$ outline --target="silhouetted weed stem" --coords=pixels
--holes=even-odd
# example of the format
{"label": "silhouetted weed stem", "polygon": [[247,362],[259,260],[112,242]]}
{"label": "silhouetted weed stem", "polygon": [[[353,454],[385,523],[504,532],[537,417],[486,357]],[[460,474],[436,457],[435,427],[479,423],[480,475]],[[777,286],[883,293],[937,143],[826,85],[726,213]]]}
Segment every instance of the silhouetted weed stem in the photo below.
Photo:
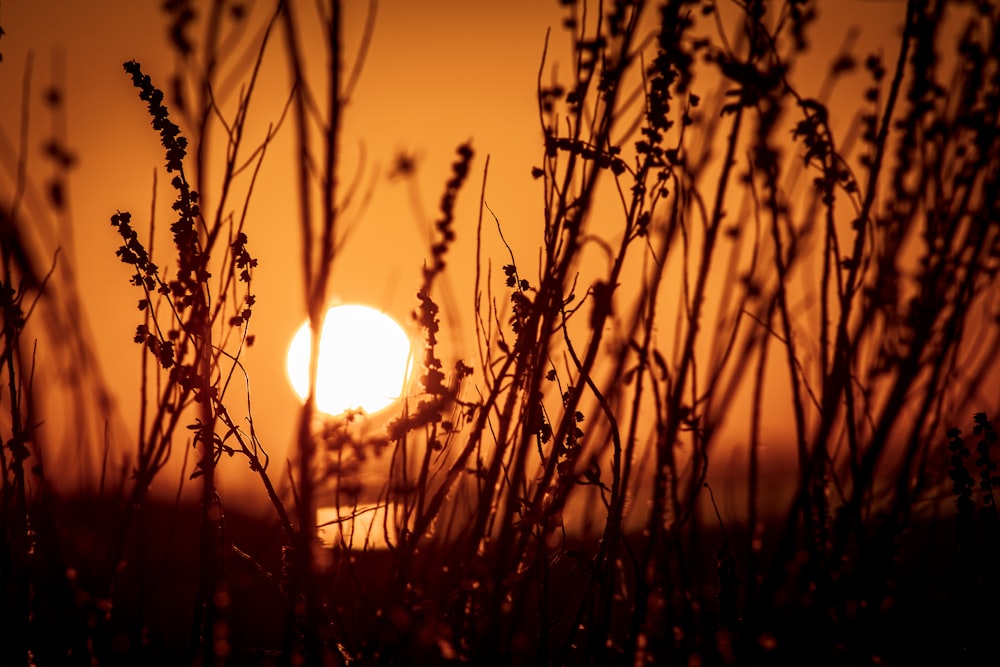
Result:
{"label": "silhouetted weed stem", "polygon": [[723,542],[716,551],[716,567],[719,580],[719,590],[717,597],[719,604],[719,623],[722,631],[735,632],[738,628],[740,617],[738,606],[738,593],[739,581],[735,559],[715,497],[710,485],[706,481],[703,486],[708,490],[711,503],[719,526]]}
{"label": "silhouetted weed stem", "polygon": [[[315,393],[320,334],[327,304],[330,276],[342,236],[342,214],[351,199],[352,190],[339,187],[341,127],[346,95],[356,75],[343,79],[343,33],[342,6],[338,0],[316,6],[317,16],[322,26],[323,47],[326,58],[325,105],[319,106],[305,73],[303,49],[297,17],[290,2],[280,2],[278,6],[284,31],[286,60],[293,84],[292,97],[302,255],[303,285],[311,335],[308,394],[300,414],[297,433],[298,492],[297,496],[298,534],[294,547],[294,587],[289,599],[288,631],[286,637],[288,653],[312,663],[326,657],[339,661],[344,659],[340,646],[320,638],[333,632],[328,623],[322,630],[318,624],[322,617],[320,596],[314,584],[315,571],[316,521],[314,478],[318,445],[313,433],[316,410]],[[355,73],[360,70],[369,37],[363,35],[361,53],[355,64]],[[313,141],[317,134],[320,156],[314,156]],[[373,28],[370,20],[365,35]]]}
{"label": "silhouetted weed stem", "polygon": [[[33,439],[30,418],[31,396],[24,383],[24,377],[31,367],[25,367],[22,334],[26,321],[22,305],[25,296],[24,281],[14,273],[12,258],[20,250],[6,234],[0,236],[0,260],[3,266],[3,278],[0,282],[0,312],[2,316],[2,365],[6,375],[9,427],[9,437],[5,439],[0,456],[2,462],[3,486],[1,527],[5,548],[2,581],[7,592],[1,620],[12,633],[3,651],[4,660],[21,663],[31,654],[28,641],[29,611],[34,605],[31,592],[32,544],[31,512],[29,508],[25,464],[30,455],[29,445]],[[3,210],[4,222],[8,221],[7,212]]]}
{"label": "silhouetted weed stem", "polygon": [[[628,423],[621,452],[616,446],[612,456],[612,483],[607,521],[600,549],[595,559],[591,582],[579,607],[573,627],[579,627],[581,615],[585,613],[590,617],[585,621],[593,652],[603,656],[611,647],[621,651],[624,647],[598,646],[601,628],[607,628],[612,621],[612,605],[617,593],[612,581],[619,576],[624,576],[624,564],[620,561],[622,548],[634,577],[642,576],[639,563],[623,533],[626,503],[633,490],[633,466],[636,461],[636,445],[639,440],[639,422],[644,394],[644,379],[649,379],[656,402],[658,417],[661,409],[659,383],[669,380],[669,373],[662,355],[653,346],[653,332],[657,311],[655,298],[664,275],[665,259],[679,228],[679,198],[674,198],[666,223],[658,225],[649,231],[662,245],[650,249],[654,268],[648,278],[632,319],[632,336],[640,335],[636,365],[625,369],[632,346],[622,346],[609,376],[614,379],[607,389],[615,397],[620,396],[626,387],[632,387]],[[596,606],[589,605],[589,592],[593,586],[600,586],[600,596]],[[564,662],[571,650],[572,635],[562,650],[563,657],[557,662]],[[677,188],[678,181],[675,173],[669,177]]]}
{"label": "silhouetted weed stem", "polygon": [[[178,256],[177,278],[166,285],[156,285],[157,270],[128,226],[128,215],[117,214],[111,219],[126,241],[118,253],[123,262],[134,265],[139,272],[132,280],[148,294],[156,289],[163,295],[169,295],[173,312],[181,328],[176,334],[182,347],[175,366],[173,340],[164,340],[162,330],[156,334],[146,332],[141,324],[135,338],[157,353],[162,367],[170,369],[182,388],[188,385],[194,402],[200,405],[199,416],[193,426],[195,445],[202,453],[195,475],[202,477],[201,557],[198,601],[195,608],[192,645],[209,656],[215,655],[210,634],[215,626],[217,612],[215,599],[221,565],[217,543],[221,536],[222,508],[215,487],[216,448],[214,432],[217,418],[210,395],[214,365],[212,361],[212,322],[210,317],[208,297],[204,290],[208,279],[207,254],[202,252],[200,235],[206,232],[198,203],[198,193],[190,187],[182,165],[187,152],[187,140],[169,117],[166,107],[162,104],[163,93],[154,86],[134,60],[124,64],[143,101],[147,102],[153,128],[159,132],[166,155],[166,171],[177,173],[170,183],[178,193],[173,209],[178,217],[170,226]],[[193,362],[184,364],[188,350],[194,353]],[[140,303],[140,308],[146,310],[149,296]]]}
{"label": "silhouetted weed stem", "polygon": [[316,236],[312,178],[309,172],[313,159],[310,143],[310,124],[307,112],[307,96],[311,98],[302,63],[302,53],[291,3],[280,3],[288,64],[293,83],[293,113],[296,150],[299,225],[302,237],[302,268],[306,310],[311,331],[307,397],[300,412],[296,437],[298,478],[296,504],[298,524],[296,539],[291,546],[288,604],[284,648],[287,655],[307,662],[319,662],[322,651],[317,624],[319,602],[314,584],[314,549],[316,518],[313,483],[313,473],[316,445],[312,430],[316,407],[316,385],[320,338],[326,305],[327,277],[332,255],[332,236],[336,219],[333,205],[337,183],[336,144],[340,118],[340,48],[339,1],[333,0],[335,23],[331,23],[325,47],[329,53],[330,117],[326,119],[327,133],[322,144],[326,155],[320,177],[322,193],[318,244],[313,242]]}
{"label": "silhouetted weed stem", "polygon": [[[266,472],[267,457],[252,431],[247,441],[229,414],[224,401],[232,374],[239,365],[239,351],[254,340],[245,332],[256,299],[250,290],[256,259],[250,255],[242,223],[270,133],[255,154],[257,162],[247,188],[239,225],[233,232],[230,217],[223,212],[236,175],[250,93],[241,98],[234,125],[230,128],[222,188],[215,217],[207,221],[201,211],[199,194],[189,183],[183,166],[189,144],[162,104],[164,94],[155,86],[134,61],[125,64],[160,134],[177,199],[172,208],[178,217],[170,226],[178,259],[176,279],[164,279],[131,225],[130,213],[118,213],[111,219],[125,242],[118,250],[119,258],[136,269],[131,281],[144,290],[139,305],[147,321],[138,327],[135,337],[169,374],[164,379],[158,369],[156,383],[162,391],[148,424],[143,404],[138,465],[129,508],[139,506],[152,479],[170,456],[172,437],[188,407],[198,406],[198,417],[188,426],[202,455],[191,478],[202,477],[202,520],[199,599],[193,626],[194,650],[213,660],[219,648],[212,635],[219,623],[225,622],[217,605],[217,593],[222,583],[222,560],[225,554],[221,499],[215,485],[214,472],[222,454],[242,453],[261,480],[286,532],[292,528],[281,501]],[[229,243],[224,247],[217,303],[212,304],[209,264],[215,240],[229,226]],[[239,349],[232,355],[224,349],[233,330],[240,330]],[[166,317],[154,309],[154,294],[169,305]],[[206,119],[220,112],[213,104],[203,106]],[[207,140],[207,120],[203,120],[198,138]],[[127,512],[120,534],[124,540],[131,512]],[[216,433],[217,419],[227,428],[223,436]],[[216,326],[222,331],[218,346],[214,343]],[[268,29],[258,55],[257,67],[266,44]],[[231,360],[229,370],[222,371],[222,360]],[[251,92],[258,72],[255,67],[250,83]],[[237,449],[228,443],[234,438]],[[205,86],[212,77],[208,71]],[[143,370],[143,388],[147,381]],[[237,286],[243,284],[242,296]]]}
{"label": "silhouetted weed stem", "polygon": [[[523,378],[524,409],[518,422],[523,425],[511,453],[509,489],[495,517],[499,532],[495,542],[494,574],[525,569],[530,573],[538,561],[528,555],[529,541],[536,540],[536,549],[543,549],[543,541],[528,530],[514,531],[519,519],[538,523],[544,536],[556,525],[550,522],[560,506],[558,477],[576,466],[572,442],[581,413],[576,409],[582,393],[572,385],[563,394],[563,414],[551,436],[552,448],[526,501],[516,502],[514,494],[522,487],[531,446],[545,420],[542,404],[534,397],[542,395],[541,384],[547,371],[543,361],[553,336],[559,331],[564,303],[564,291],[584,235],[582,231],[598,177],[604,169],[621,170],[609,137],[617,114],[620,77],[601,78],[594,93],[596,111],[588,127],[581,112],[600,62],[619,66],[629,61],[629,51],[643,3],[627,3],[620,8],[626,13],[625,26],[609,44],[605,62],[600,59],[607,42],[600,31],[592,38],[585,36],[585,17],[579,25],[580,33],[575,39],[576,67],[574,88],[565,96],[570,118],[569,138],[557,138],[555,125],[546,123],[546,183],[553,183],[555,215],[547,221],[544,237],[541,282],[530,304],[522,303],[518,313],[529,312],[516,328],[514,377]],[[600,326],[609,313],[613,284],[594,286],[593,346],[599,338]],[[514,628],[507,619],[486,630],[502,642]],[[487,488],[500,479],[500,451],[487,475]],[[515,595],[510,617],[517,618],[524,595]],[[504,429],[508,420],[501,418],[497,444],[506,445]],[[584,359],[579,381],[586,382],[591,362]],[[497,608],[502,592],[497,588],[487,606]],[[557,160],[561,151],[568,153],[566,165],[559,166]],[[486,526],[484,514],[479,515],[476,533]],[[562,186],[554,187],[559,169]],[[520,289],[516,294],[523,294],[526,284],[516,284]],[[543,350],[540,356],[531,353],[531,348]],[[508,397],[509,409],[515,396],[514,391]],[[523,587],[530,577],[520,577]],[[488,634],[487,645],[495,642]]]}
{"label": "silhouetted weed stem", "polygon": [[[651,621],[648,615],[649,599],[664,600],[670,595],[670,585],[666,578],[669,569],[658,564],[675,540],[672,522],[684,514],[674,472],[678,469],[673,450],[682,421],[690,415],[690,408],[684,405],[683,394],[688,389],[687,376],[694,373],[694,348],[700,327],[701,312],[716,239],[721,228],[723,203],[733,165],[743,117],[743,106],[733,108],[733,117],[726,143],[726,151],[718,182],[713,209],[707,220],[701,258],[697,270],[694,288],[690,300],[686,301],[687,325],[681,355],[667,388],[666,403],[668,407],[666,422],[656,439],[656,470],[653,481],[653,499],[646,523],[646,531],[649,536],[640,561],[641,582],[631,624],[632,650],[642,651],[640,644],[648,646],[652,657],[661,647],[663,627],[658,618]],[[693,484],[690,493],[697,493]]]}
{"label": "silhouetted weed stem", "polygon": [[[786,287],[790,268],[799,254],[797,238],[792,228],[786,231],[787,241],[783,240],[781,226],[786,208],[779,198],[777,150],[771,143],[771,138],[781,105],[777,97],[783,92],[779,76],[785,66],[772,63],[768,73],[764,76],[770,87],[763,91],[759,104],[759,123],[755,166],[763,174],[764,208],[768,212],[778,282],[776,311],[780,319],[789,380],[801,480],[809,480],[810,487],[806,495],[803,510],[804,530],[816,547],[811,553],[819,558],[825,549],[827,504],[826,466],[829,459],[826,441],[818,440],[813,445],[816,451],[810,452],[806,432],[806,424],[802,385],[809,381],[800,375],[798,365],[799,354],[788,302]],[[821,134],[806,133],[804,141],[808,149],[804,159],[807,163],[814,152],[822,155],[833,151],[832,142]],[[822,183],[824,204],[829,216],[833,215],[834,202],[830,174],[826,174]],[[824,569],[822,564],[812,563],[818,573]]]}
{"label": "silhouetted weed stem", "polygon": [[[921,181],[941,183],[939,173],[955,167],[958,176],[951,191],[942,191],[939,185],[931,189],[934,195],[918,196],[918,201],[926,201],[930,209],[924,234],[926,245],[921,257],[917,294],[907,305],[903,321],[905,334],[898,349],[886,349],[889,363],[898,371],[893,388],[873,436],[873,444],[862,463],[862,480],[870,480],[885,437],[892,432],[896,415],[906,400],[908,384],[920,374],[930,372],[927,386],[943,391],[962,340],[961,313],[967,311],[982,285],[992,281],[989,255],[996,242],[996,229],[989,221],[988,204],[974,204],[969,191],[976,187],[991,188],[996,177],[985,165],[995,159],[1000,146],[997,141],[996,120],[982,117],[976,109],[982,102],[974,98],[968,101],[969,107],[944,107],[934,117],[926,118],[943,92],[937,85],[915,76],[913,87],[907,94],[910,105],[906,126],[913,131],[917,128],[953,127],[956,144],[965,130],[979,135],[974,153],[957,148],[952,161],[926,164],[911,152],[899,152],[896,180],[901,183],[899,174],[915,175]],[[924,391],[916,420],[911,427],[908,448],[918,452],[924,441],[919,434],[924,423],[929,418],[935,390]],[[932,47],[920,42],[913,58],[914,67],[933,58]],[[939,18],[940,7],[935,6],[919,19],[930,25]],[[904,199],[892,214],[910,216],[908,202]],[[961,91],[968,80],[961,76],[951,85]],[[951,153],[945,143],[940,149],[943,155]],[[901,146],[909,145],[905,135]]]}
{"label": "silhouetted weed stem", "polygon": [[[855,219],[853,248],[848,258],[844,260],[847,276],[844,280],[844,289],[840,291],[839,314],[833,351],[829,353],[832,362],[829,372],[823,378],[822,403],[820,410],[820,423],[814,437],[812,451],[807,451],[800,420],[799,453],[800,469],[799,488],[794,505],[788,516],[775,565],[790,557],[795,533],[792,527],[801,511],[802,519],[811,523],[822,520],[823,502],[815,473],[821,470],[829,454],[828,444],[830,435],[837,421],[838,405],[844,395],[848,404],[852,403],[851,366],[854,357],[852,339],[848,332],[859,273],[863,266],[863,254],[867,229],[875,200],[879,175],[888,137],[889,127],[901,85],[910,41],[913,34],[914,8],[910,2],[907,9],[907,25],[901,42],[900,53],[878,136],[873,138],[874,154],[869,165],[869,178],[865,188],[860,212]],[[797,129],[804,130],[807,141],[815,142],[810,133],[814,127],[800,125]],[[794,383],[797,375],[790,357],[790,373]],[[863,484],[853,487],[860,493],[864,493],[868,485]],[[765,596],[774,595],[773,584],[769,584]],[[776,570],[772,574],[773,580],[785,576]],[[832,146],[820,145],[823,151],[832,150]],[[787,341],[789,328],[786,314],[785,319]],[[779,298],[783,298],[784,290],[779,289]],[[817,508],[812,507],[815,501],[821,501]],[[854,499],[860,501],[861,495]]]}

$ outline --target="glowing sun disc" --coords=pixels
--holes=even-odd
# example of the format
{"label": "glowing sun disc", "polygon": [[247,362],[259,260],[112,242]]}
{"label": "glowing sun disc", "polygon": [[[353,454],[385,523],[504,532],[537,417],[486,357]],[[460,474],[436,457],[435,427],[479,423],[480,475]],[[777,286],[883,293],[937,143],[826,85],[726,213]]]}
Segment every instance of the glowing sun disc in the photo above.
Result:
{"label": "glowing sun disc", "polygon": [[[403,389],[409,371],[411,343],[405,331],[390,317],[370,307],[359,305],[339,305],[328,309],[321,336],[317,380],[317,410],[334,416],[353,409],[360,409],[369,414],[382,410],[397,400]],[[290,344],[286,362],[286,370],[293,389],[304,401],[308,390],[308,369],[310,350],[310,327],[305,323],[299,329]]]}

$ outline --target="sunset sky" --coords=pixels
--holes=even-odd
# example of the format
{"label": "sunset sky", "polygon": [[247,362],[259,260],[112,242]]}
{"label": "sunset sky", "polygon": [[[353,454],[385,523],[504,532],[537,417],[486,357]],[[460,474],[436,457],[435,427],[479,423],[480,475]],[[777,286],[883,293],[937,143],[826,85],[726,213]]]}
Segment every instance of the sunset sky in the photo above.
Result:
{"label": "sunset sky", "polygon": [[[486,155],[490,159],[485,199],[502,223],[504,236],[522,264],[534,268],[540,241],[541,191],[529,172],[543,154],[535,93],[547,28],[553,28],[543,81],[568,70],[569,49],[557,3],[536,1],[380,0],[364,70],[346,109],[343,178],[373,193],[370,202],[349,208],[345,220],[355,226],[335,266],[331,293],[344,302],[365,302],[408,324],[439,198],[458,144],[470,141],[477,154],[457,208],[457,242],[449,258],[450,276],[439,295],[449,327],[452,357],[461,357],[474,352],[469,318],[478,203]],[[148,226],[154,170],[159,170],[159,230],[166,229],[169,190],[157,137],[121,63],[136,59],[163,89],[177,63],[168,45],[166,23],[157,2],[45,0],[8,0],[0,6],[0,22],[6,33],[0,43],[0,196],[8,197],[12,188],[21,103],[30,103],[29,174],[40,184],[50,173],[39,148],[50,133],[51,116],[42,103],[43,91],[54,85],[64,91],[67,143],[77,158],[69,189],[71,237],[33,229],[40,258],[50,257],[57,244],[74,268],[98,359],[116,399],[123,429],[134,429],[139,351],[130,339],[140,318],[127,270],[113,255],[119,241],[108,220],[117,210],[131,210],[138,229]],[[250,329],[257,341],[244,358],[250,377],[258,433],[276,461],[283,461],[293,430],[297,401],[283,373],[285,348],[304,318],[290,133],[286,127],[271,146],[252,200],[246,231],[250,250],[261,262],[253,278],[257,301]],[[849,1],[821,3],[813,51],[794,74],[805,94],[812,94],[851,25],[860,27],[854,53],[880,52],[894,59],[904,2]],[[265,63],[250,130],[259,138],[279,116],[287,93],[287,69],[276,38]],[[484,224],[483,257],[493,264],[495,291],[503,286],[497,275],[510,258],[488,213]],[[347,70],[353,64],[368,2],[346,2]],[[239,54],[253,43],[268,3],[251,3],[249,26],[223,70],[242,74]],[[389,177],[400,155],[416,159],[415,183]],[[310,72],[320,74],[326,63],[313,44]],[[25,100],[21,89],[30,57],[30,90]],[[848,110],[858,95],[844,94]]]}
{"label": "sunset sky", "polygon": [[124,664],[752,664],[993,664],[1000,611],[997,420],[1000,396],[1000,5],[951,0],[0,0],[0,664]]}

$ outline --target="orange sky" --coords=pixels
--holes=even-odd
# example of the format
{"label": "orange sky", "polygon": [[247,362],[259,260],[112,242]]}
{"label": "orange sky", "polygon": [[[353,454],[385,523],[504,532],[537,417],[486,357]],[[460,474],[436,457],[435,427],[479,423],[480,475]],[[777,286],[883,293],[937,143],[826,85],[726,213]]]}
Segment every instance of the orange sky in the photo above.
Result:
{"label": "orange sky", "polygon": [[[368,302],[406,323],[427,251],[427,233],[457,145],[470,139],[477,153],[470,178],[458,202],[456,228],[459,238],[450,257],[450,284],[441,295],[443,305],[454,299],[459,313],[469,313],[478,202],[485,156],[490,155],[486,200],[501,219],[505,235],[521,262],[533,267],[540,239],[541,190],[529,173],[542,154],[534,90],[547,27],[554,28],[549,62],[568,71],[568,43],[558,27],[561,14],[555,1],[380,0],[372,45],[345,119],[345,164],[352,165],[364,153],[361,183],[374,188],[370,204],[347,214],[359,222],[336,265],[332,293],[344,301]],[[36,151],[50,124],[39,102],[40,92],[54,81],[65,83],[69,144],[79,159],[70,190],[73,241],[60,240],[75,268],[99,359],[116,397],[125,429],[135,424],[138,348],[130,341],[139,317],[127,271],[114,256],[118,240],[108,221],[116,210],[131,210],[139,228],[148,221],[153,172],[163,164],[158,139],[120,64],[135,58],[162,88],[174,66],[158,2],[47,0],[8,2],[0,6],[0,23],[7,33],[0,42],[0,125],[6,142],[17,142],[22,80],[29,52],[34,55],[30,173],[43,177],[49,172]],[[296,399],[283,375],[284,348],[303,319],[289,131],[276,140],[262,171],[247,226],[251,252],[261,261],[253,280],[257,301],[251,326],[257,342],[246,356],[259,434],[276,461],[284,460],[294,426]],[[822,16],[812,54],[796,72],[803,94],[814,94],[819,77],[851,24],[862,27],[855,53],[880,50],[893,59],[904,2],[821,1]],[[250,129],[259,135],[280,113],[287,68],[276,49],[265,63],[264,85]],[[405,182],[387,177],[399,153],[416,156],[419,211]],[[348,61],[352,60],[367,2],[347,2]],[[497,270],[509,259],[491,221],[485,227],[484,254]],[[473,354],[470,320],[454,323],[466,337],[453,340],[455,357]],[[0,149],[0,196],[11,191],[10,153]],[[168,191],[160,172],[160,196],[165,204]],[[777,415],[771,428],[780,429],[788,415]],[[309,61],[312,72],[323,69],[322,59]],[[54,238],[38,239],[51,253]],[[159,221],[166,227],[165,205]]]}

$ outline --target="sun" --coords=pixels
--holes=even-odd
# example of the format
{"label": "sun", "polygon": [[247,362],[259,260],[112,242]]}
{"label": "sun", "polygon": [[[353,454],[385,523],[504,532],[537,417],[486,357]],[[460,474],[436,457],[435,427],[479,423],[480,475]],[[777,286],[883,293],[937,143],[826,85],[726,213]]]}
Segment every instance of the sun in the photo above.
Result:
{"label": "sun", "polygon": [[[370,415],[387,407],[399,398],[409,374],[411,358],[411,340],[401,326],[389,316],[373,308],[363,305],[351,304],[331,307],[327,312],[321,337],[317,381],[317,409],[325,414],[338,415],[348,410],[359,409]],[[290,344],[286,362],[288,377],[295,392],[304,400],[308,389],[308,371],[310,339],[309,326],[307,322],[298,329]]]}

